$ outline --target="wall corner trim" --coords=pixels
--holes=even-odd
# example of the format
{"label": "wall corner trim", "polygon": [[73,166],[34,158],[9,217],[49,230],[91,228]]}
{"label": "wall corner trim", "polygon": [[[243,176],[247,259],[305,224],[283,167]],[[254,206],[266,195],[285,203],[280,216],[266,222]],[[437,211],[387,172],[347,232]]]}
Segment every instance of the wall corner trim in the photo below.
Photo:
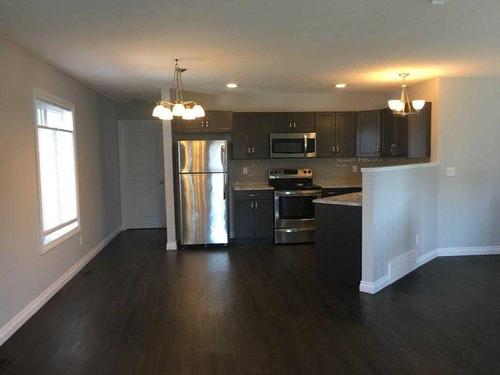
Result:
{"label": "wall corner trim", "polygon": [[166,250],[169,251],[177,250],[177,243],[174,241],[170,242],[167,242],[166,246]]}
{"label": "wall corner trim", "polygon": [[373,282],[369,282],[361,280],[359,287],[359,291],[370,294],[374,294],[376,293],[387,286],[390,285],[390,278],[388,274],[384,275],[384,276]]}
{"label": "wall corner trim", "polygon": [[18,313],[8,322],[4,326],[0,328],[0,346],[3,344],[46,303],[88,263],[109,243],[121,232],[121,227],[118,227],[88,252],[77,262],[65,272],[52,284]]}

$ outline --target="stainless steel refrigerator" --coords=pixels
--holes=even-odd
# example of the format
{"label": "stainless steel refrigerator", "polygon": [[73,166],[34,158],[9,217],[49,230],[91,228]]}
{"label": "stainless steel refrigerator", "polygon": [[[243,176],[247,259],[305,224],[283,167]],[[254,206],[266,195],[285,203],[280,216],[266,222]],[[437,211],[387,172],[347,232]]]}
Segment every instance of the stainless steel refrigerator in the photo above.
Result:
{"label": "stainless steel refrigerator", "polygon": [[178,167],[180,222],[180,241],[182,245],[228,244],[228,193],[227,140],[180,140],[178,144]]}

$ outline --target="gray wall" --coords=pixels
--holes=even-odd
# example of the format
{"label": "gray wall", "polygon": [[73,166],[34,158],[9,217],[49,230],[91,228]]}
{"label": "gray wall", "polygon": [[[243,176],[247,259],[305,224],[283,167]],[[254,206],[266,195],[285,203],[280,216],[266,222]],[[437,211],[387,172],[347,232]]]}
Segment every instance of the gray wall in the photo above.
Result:
{"label": "gray wall", "polygon": [[[418,165],[389,168],[378,168],[370,170],[363,170],[363,243],[362,280],[368,282],[373,282],[387,275],[389,262],[402,255],[416,249],[416,258],[435,250],[437,241],[438,171],[438,167],[433,164],[418,164]],[[419,244],[415,243],[417,234],[420,238]]]}
{"label": "gray wall", "polygon": [[[500,105],[500,78],[442,78],[439,85],[440,99],[439,139],[438,152],[440,165],[439,182],[438,247],[459,247],[496,246],[500,245]],[[447,166],[456,167],[456,177],[446,177]]]}
{"label": "gray wall", "polygon": [[[112,102],[100,96],[83,84],[36,58],[0,35],[0,69],[2,80],[0,87],[0,299],[0,327],[4,326],[16,314],[48,287],[98,243],[120,225],[120,216],[118,180],[118,158],[116,132],[116,117]],[[33,87],[71,102],[75,105],[75,116],[81,221],[82,246],[77,235],[41,256],[38,244],[39,227],[33,99]]]}

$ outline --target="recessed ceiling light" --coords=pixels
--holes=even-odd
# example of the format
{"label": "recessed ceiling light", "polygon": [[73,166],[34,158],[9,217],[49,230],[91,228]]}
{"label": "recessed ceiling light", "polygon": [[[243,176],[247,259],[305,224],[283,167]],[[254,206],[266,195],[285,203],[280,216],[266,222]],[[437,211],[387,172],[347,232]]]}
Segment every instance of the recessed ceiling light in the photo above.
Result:
{"label": "recessed ceiling light", "polygon": [[237,88],[238,86],[238,84],[236,83],[227,83],[226,86],[228,88]]}
{"label": "recessed ceiling light", "polygon": [[338,83],[334,85],[336,86],[334,87],[339,88],[345,88],[347,85],[344,83]]}
{"label": "recessed ceiling light", "polygon": [[448,2],[448,0],[431,0],[430,2],[434,5],[446,5]]}

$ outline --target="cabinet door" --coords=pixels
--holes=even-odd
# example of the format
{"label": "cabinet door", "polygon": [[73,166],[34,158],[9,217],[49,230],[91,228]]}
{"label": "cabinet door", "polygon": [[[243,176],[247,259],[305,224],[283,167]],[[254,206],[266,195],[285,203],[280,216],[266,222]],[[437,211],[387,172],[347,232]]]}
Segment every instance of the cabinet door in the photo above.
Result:
{"label": "cabinet door", "polygon": [[396,119],[393,113],[390,109],[387,108],[382,110],[382,156],[387,157],[395,157],[396,153],[395,149],[396,145],[395,125]]}
{"label": "cabinet door", "polygon": [[254,117],[251,126],[249,134],[249,144],[251,147],[252,154],[252,158],[261,159],[265,159],[270,157],[269,137],[270,129],[270,121],[269,116],[265,113],[254,113],[253,116]]}
{"label": "cabinet door", "polygon": [[314,113],[310,112],[298,112],[291,114],[292,122],[292,132],[302,132],[307,133],[315,131],[315,118]]}
{"label": "cabinet door", "polygon": [[233,116],[233,121],[232,148],[233,159],[246,159],[251,158],[251,149],[250,144],[249,135],[252,130],[252,124],[254,115],[251,113],[235,113]]}
{"label": "cabinet door", "polygon": [[316,115],[316,149],[317,157],[335,157],[335,113],[323,112],[317,112]]}
{"label": "cabinet door", "polygon": [[396,116],[395,129],[395,139],[396,149],[395,156],[398,157],[404,157],[404,158],[408,157],[408,153],[409,137],[408,139],[409,118],[415,115],[410,115],[412,116],[407,116],[403,117],[399,116]]}
{"label": "cabinet door", "polygon": [[207,132],[215,132],[213,133],[222,132],[229,132],[233,131],[233,121],[232,112],[228,111],[207,111],[204,121],[204,130]]}
{"label": "cabinet door", "polygon": [[253,238],[255,233],[255,223],[254,214],[253,201],[247,200],[235,200],[235,211],[236,233],[236,238]]}
{"label": "cabinet door", "polygon": [[272,132],[292,132],[293,130],[292,123],[293,119],[289,116],[289,113],[284,113],[286,112],[280,113],[276,112],[274,113],[270,113],[269,116],[270,116],[271,128]]}
{"label": "cabinet door", "polygon": [[356,114],[353,112],[337,112],[336,115],[335,125],[336,153],[336,157],[356,157]]}
{"label": "cabinet door", "polygon": [[173,121],[175,131],[178,133],[198,133],[206,131],[204,125],[204,118],[199,118],[192,120],[184,120],[179,117],[175,117]]}
{"label": "cabinet door", "polygon": [[431,121],[432,103],[425,103],[425,105],[418,115],[411,116],[409,119],[409,147],[408,156],[411,158],[421,158],[430,157],[431,147]]}
{"label": "cabinet door", "polygon": [[274,200],[254,200],[255,236],[257,238],[272,238],[274,235]]}
{"label": "cabinet door", "polygon": [[357,142],[357,157],[380,157],[380,137],[381,113],[378,109],[373,111],[363,111],[357,112],[356,120]]}

